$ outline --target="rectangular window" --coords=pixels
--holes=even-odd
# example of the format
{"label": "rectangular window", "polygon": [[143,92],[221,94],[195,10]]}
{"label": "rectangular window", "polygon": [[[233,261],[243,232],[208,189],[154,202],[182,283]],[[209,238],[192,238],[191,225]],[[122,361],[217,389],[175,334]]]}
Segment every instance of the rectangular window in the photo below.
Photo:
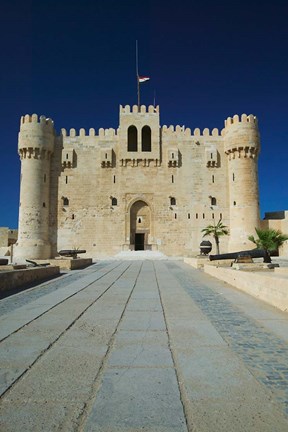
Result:
{"label": "rectangular window", "polygon": [[65,180],[66,184],[68,184],[68,177],[67,175]]}
{"label": "rectangular window", "polygon": [[116,183],[116,176],[114,174],[113,179],[113,183]]}
{"label": "rectangular window", "polygon": [[174,175],[172,175],[171,180],[173,184],[174,182]]}

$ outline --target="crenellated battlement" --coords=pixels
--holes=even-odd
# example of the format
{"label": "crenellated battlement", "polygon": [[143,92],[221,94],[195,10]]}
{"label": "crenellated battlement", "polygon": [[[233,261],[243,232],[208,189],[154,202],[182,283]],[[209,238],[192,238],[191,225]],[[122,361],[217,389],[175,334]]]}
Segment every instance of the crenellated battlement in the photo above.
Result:
{"label": "crenellated battlement", "polygon": [[237,116],[237,114],[232,117],[228,117],[225,121],[225,128],[229,127],[229,126],[241,123],[245,124],[249,123],[252,125],[258,126],[258,122],[257,117],[251,114],[250,115],[242,114],[240,119],[238,114]]}
{"label": "crenellated battlement", "polygon": [[39,118],[37,114],[31,114],[33,115],[26,114],[25,116],[21,116],[20,123],[20,129],[21,127],[21,126],[30,123],[46,125],[50,127],[54,128],[54,123],[52,119],[48,118],[45,117],[47,116],[41,115]]}
{"label": "crenellated battlement", "polygon": [[[78,134],[75,128],[71,128],[68,132],[68,134],[66,128],[62,128],[60,134],[61,136],[66,137],[73,137],[71,138],[78,137],[86,137],[97,136],[94,128],[90,128],[87,135],[85,128],[81,128]],[[109,138],[111,139],[118,135],[117,134],[118,130],[111,128],[108,129],[100,128],[98,132],[98,137],[101,138]]]}
{"label": "crenellated battlement", "polygon": [[141,105],[140,108],[140,112],[137,105],[129,106],[131,105],[126,105],[124,106],[120,105],[120,115],[123,114],[144,114],[148,113],[151,114],[155,114],[159,115],[160,110],[158,104],[156,107],[152,105],[149,105],[147,108],[145,105]]}
{"label": "crenellated battlement", "polygon": [[191,129],[189,128],[185,128],[185,126],[180,126],[178,125],[175,127],[172,125],[169,126],[165,125],[162,128],[162,133],[167,136],[171,135],[175,136],[192,137],[194,136],[197,137],[203,136],[204,137],[218,137],[223,135],[224,130],[222,130],[220,134],[219,131],[216,127],[210,132],[209,128],[204,128],[202,132],[202,134],[200,128],[195,128],[192,136]]}

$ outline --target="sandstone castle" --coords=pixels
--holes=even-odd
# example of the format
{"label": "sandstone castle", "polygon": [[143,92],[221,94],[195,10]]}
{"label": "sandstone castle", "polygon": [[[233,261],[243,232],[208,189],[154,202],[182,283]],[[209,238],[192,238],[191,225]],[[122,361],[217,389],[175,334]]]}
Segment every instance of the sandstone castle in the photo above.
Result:
{"label": "sandstone castle", "polygon": [[48,258],[56,256],[59,249],[86,248],[87,256],[98,257],[114,255],[123,250],[156,250],[168,255],[185,255],[198,254],[202,236],[201,229],[220,219],[229,227],[230,235],[221,239],[222,252],[254,248],[247,238],[259,224],[259,209],[257,163],[260,146],[257,119],[252,115],[235,116],[226,120],[222,131],[205,129],[192,131],[184,126],[160,126],[159,107],[120,106],[119,129],[100,129],[98,135],[93,128],[87,132],[81,128],[78,134],[73,128],[68,132],[64,129],[57,135],[52,120],[32,114],[21,118],[18,149],[21,160],[21,180],[18,242],[15,248],[15,256],[26,258]]}

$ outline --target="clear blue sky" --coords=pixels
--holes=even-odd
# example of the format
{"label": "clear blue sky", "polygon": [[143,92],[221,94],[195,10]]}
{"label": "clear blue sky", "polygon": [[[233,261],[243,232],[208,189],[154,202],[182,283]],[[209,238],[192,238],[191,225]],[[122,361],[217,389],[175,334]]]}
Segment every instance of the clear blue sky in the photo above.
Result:
{"label": "clear blue sky", "polygon": [[160,105],[161,124],[184,125],[191,128],[222,128],[226,117],[241,113],[255,114],[259,120],[262,148],[259,160],[259,175],[261,212],[288,209],[288,108],[288,2],[276,0],[268,3],[261,1],[224,1],[206,0],[151,1],[88,0],[76,1],[71,0],[23,1],[3,0],[1,4],[0,23],[1,60],[0,67],[0,156],[0,226],[17,227],[18,217],[20,162],[17,153],[17,139],[20,115],[35,113],[53,118],[58,133],[61,127],[80,129],[118,127],[119,104],[137,104],[135,69],[135,40],[139,42],[139,72],[152,78],[142,86],[142,104],[151,104],[156,90],[156,103]]}

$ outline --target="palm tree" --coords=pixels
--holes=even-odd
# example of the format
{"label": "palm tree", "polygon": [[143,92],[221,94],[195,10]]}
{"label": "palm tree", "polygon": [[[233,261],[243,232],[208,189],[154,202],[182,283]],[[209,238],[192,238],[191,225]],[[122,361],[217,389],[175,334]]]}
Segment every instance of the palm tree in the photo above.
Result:
{"label": "palm tree", "polygon": [[213,236],[215,240],[217,252],[217,254],[220,254],[219,243],[219,237],[224,235],[228,235],[229,233],[227,226],[223,225],[222,221],[220,218],[216,226],[214,221],[214,225],[211,224],[201,230],[204,234],[203,237],[208,236]]}
{"label": "palm tree", "polygon": [[271,229],[270,228],[266,229],[261,229],[255,228],[258,238],[255,239],[254,236],[251,235],[247,238],[251,241],[256,245],[257,249],[262,249],[266,251],[267,255],[264,259],[264,262],[271,262],[270,252],[277,251],[280,246],[288,239],[288,235],[284,234],[279,230]]}

